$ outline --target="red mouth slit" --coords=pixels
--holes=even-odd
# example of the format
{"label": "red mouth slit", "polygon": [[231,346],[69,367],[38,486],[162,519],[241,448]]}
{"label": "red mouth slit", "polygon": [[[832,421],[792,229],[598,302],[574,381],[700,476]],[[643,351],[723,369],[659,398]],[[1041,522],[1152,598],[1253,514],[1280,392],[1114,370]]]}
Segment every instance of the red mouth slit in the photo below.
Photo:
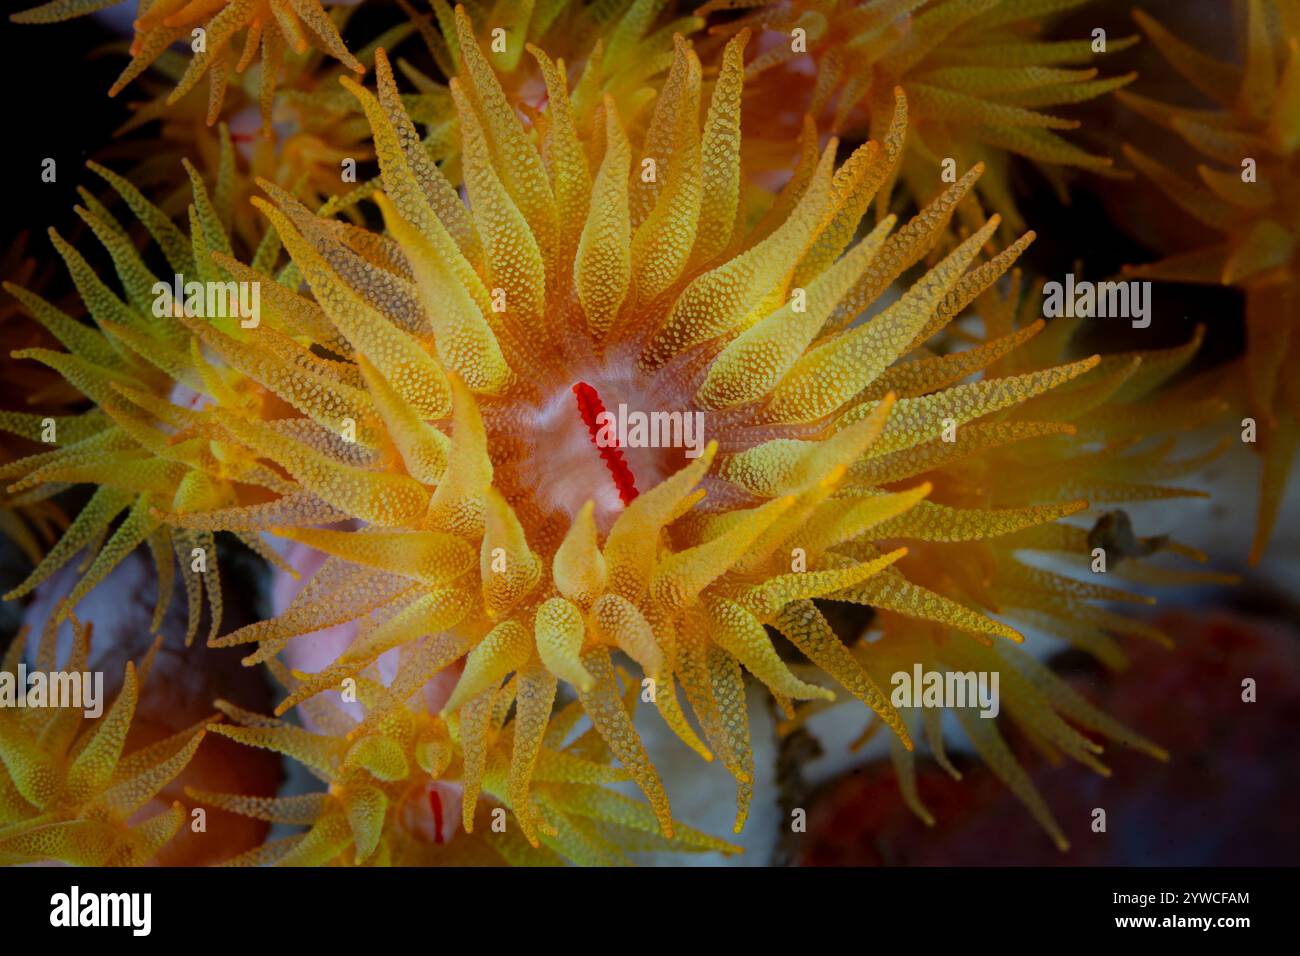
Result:
{"label": "red mouth slit", "polygon": [[579,381],[572,386],[582,420],[587,427],[592,444],[596,447],[614,482],[623,506],[628,505],[638,494],[633,473],[615,439],[610,445],[603,447],[597,443],[598,416],[606,410],[596,389],[587,383]]}
{"label": "red mouth slit", "polygon": [[430,789],[428,796],[431,810],[434,818],[435,839],[435,843],[440,844],[444,843],[443,828],[443,804],[439,793],[436,787]]}

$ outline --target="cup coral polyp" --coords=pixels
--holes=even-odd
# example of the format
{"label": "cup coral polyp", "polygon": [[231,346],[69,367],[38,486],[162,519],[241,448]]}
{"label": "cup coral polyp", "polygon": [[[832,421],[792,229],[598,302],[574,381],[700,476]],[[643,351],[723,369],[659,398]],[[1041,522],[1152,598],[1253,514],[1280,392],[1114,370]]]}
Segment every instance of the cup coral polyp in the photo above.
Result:
{"label": "cup coral polyp", "polygon": [[[1223,401],[1213,394],[1199,401],[1160,388],[1192,359],[1202,340],[1200,330],[1188,343],[1174,348],[1112,355],[1059,388],[1020,404],[1004,417],[963,427],[952,443],[932,443],[859,463],[855,477],[893,487],[918,481],[931,490],[924,500],[872,529],[873,549],[907,545],[909,554],[879,577],[883,591],[911,581],[968,607],[983,609],[1004,623],[1065,641],[1117,672],[1127,667],[1128,653],[1117,637],[1141,638],[1172,648],[1174,638],[1120,608],[1154,602],[1127,586],[1231,584],[1233,576],[1171,567],[1158,560],[1162,551],[1204,562],[1206,557],[1168,537],[1136,539],[1125,512],[1097,510],[1111,504],[1202,495],[1166,482],[1204,467],[1223,447],[1202,456],[1171,460],[1174,441],[1146,441],[1152,433],[1201,427],[1223,413]],[[967,706],[947,706],[972,747],[1022,802],[1062,851],[1068,839],[1002,731],[1009,724],[1043,753],[1075,760],[1108,776],[1102,740],[1164,759],[1161,747],[1098,711],[1035,657],[1008,641],[973,641],[938,622],[899,613],[870,593],[861,596],[879,611],[848,644],[857,661],[881,685],[920,666],[925,672],[998,675],[1001,721],[983,719]],[[893,367],[885,377],[904,394],[925,393],[981,364],[991,376],[1012,375],[1058,363],[1083,321],[1062,317],[1043,327],[1041,280],[1025,289],[1017,270],[1004,290],[994,285],[975,301],[981,334],[960,327],[949,332],[970,347],[939,356],[922,347],[914,359]],[[915,737],[923,735],[933,759],[955,779],[962,777],[947,755],[941,705],[911,706],[911,700],[898,711]],[[936,822],[917,790],[913,756],[891,735],[890,752],[904,802],[929,826]],[[1026,523],[1026,502],[1067,514],[1061,521]],[[811,701],[780,726],[786,733],[828,704]],[[856,744],[864,744],[883,724],[873,718]],[[1096,573],[1097,547],[1105,557],[1105,576]]]}
{"label": "cup coral polyp", "polygon": [[[377,57],[378,98],[349,82],[373,123],[386,194],[378,199],[392,238],[368,261],[279,191],[263,207],[324,311],[354,352],[374,407],[357,434],[376,436],[368,467],[349,466],[222,409],[212,413],[231,438],[280,465],[321,504],[377,526],[362,532],[280,527],[276,532],[387,576],[417,581],[340,664],[305,680],[286,705],[330,688],[408,638],[447,629],[464,636],[468,657],[447,714],[470,708],[504,679],[535,666],[573,686],[599,733],[649,797],[666,832],[671,825],[666,793],[614,691],[609,651],[622,650],[643,668],[655,707],[683,741],[705,756],[717,755],[738,780],[742,823],[754,781],[741,681],[742,665],[784,699],[825,699],[830,692],[793,675],[763,628],[773,622],[808,656],[909,740],[896,712],[808,601],[846,593],[899,560],[906,549],[856,558],[835,549],[916,503],[925,491],[890,492],[845,481],[853,462],[938,438],[946,416],[963,423],[1015,404],[1088,370],[1095,359],[901,401],[869,387],[894,361],[996,279],[1025,244],[967,272],[999,221],[995,217],[882,313],[858,326],[851,320],[936,241],[956,203],[979,175],[976,168],[896,234],[891,216],[855,245],[851,238],[876,189],[896,163],[906,114],[900,93],[890,138],[863,147],[836,171],[833,142],[766,215],[749,222],[742,208],[738,129],[742,36],[729,47],[702,125],[699,63],[685,42],[677,52],[636,166],[611,99],[583,141],[571,118],[562,78],[541,54],[552,110],[538,148],[505,99],[490,67],[471,41],[461,43],[467,71],[453,84],[463,136],[468,209],[418,150],[383,57]],[[637,395],[662,411],[705,412],[714,436],[698,459],[628,465],[641,492],[624,506],[609,500],[617,482],[589,438],[572,387],[591,382],[606,407]],[[1014,630],[904,581],[871,593],[890,607],[972,632],[1015,638]],[[260,641],[259,660],[292,637],[335,619],[304,604],[300,613],[221,638],[222,645]],[[592,504],[559,508],[539,464],[553,452],[573,456],[567,494]],[[531,746],[515,749],[513,809],[526,820]],[[999,516],[1007,528],[1055,519],[1073,505]],[[708,741],[699,739],[679,702],[679,684]],[[420,674],[425,678],[458,656],[449,650]],[[426,422],[450,416],[450,437]],[[558,417],[564,438],[541,426]],[[378,603],[353,601],[359,615]]]}

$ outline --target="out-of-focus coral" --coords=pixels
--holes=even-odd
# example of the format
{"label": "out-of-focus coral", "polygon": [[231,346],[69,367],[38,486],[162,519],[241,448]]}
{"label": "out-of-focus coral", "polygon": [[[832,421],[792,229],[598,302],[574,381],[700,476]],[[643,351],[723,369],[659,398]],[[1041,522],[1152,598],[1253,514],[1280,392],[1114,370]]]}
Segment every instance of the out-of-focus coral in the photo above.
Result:
{"label": "out-of-focus coral", "polygon": [[[622,0],[593,4],[561,0],[538,4],[470,1],[452,7],[446,0],[430,0],[437,27],[420,25],[434,59],[447,81],[461,73],[464,65],[461,49],[466,37],[457,19],[463,16],[473,25],[472,36],[488,57],[509,100],[539,113],[547,101],[548,89],[541,71],[525,52],[529,45],[541,47],[576,80],[572,93],[573,108],[582,127],[607,95],[614,97],[624,124],[633,124],[654,99],[666,71],[673,61],[674,34],[689,36],[704,26],[703,18],[693,15],[674,16],[678,5],[664,0]],[[454,119],[454,111],[448,102],[448,119]]]}
{"label": "out-of-focus coral", "polygon": [[[1015,825],[1011,798],[992,772],[959,752],[950,755],[961,782],[935,765],[918,768],[915,792],[938,820],[931,830],[921,825],[897,794],[896,771],[884,762],[858,769],[808,798],[808,835],[800,840],[798,861],[804,865],[1008,865],[1210,866],[1285,865],[1295,858],[1297,833],[1278,794],[1291,792],[1298,784],[1291,731],[1300,717],[1300,638],[1293,626],[1236,612],[1172,611],[1151,620],[1149,626],[1178,637],[1175,649],[1145,642],[1135,647],[1122,676],[1063,656],[1051,669],[1072,691],[1085,694],[1125,723],[1146,728],[1169,747],[1171,760],[1154,767],[1142,752],[1120,748],[1107,757],[1115,778],[1107,781],[1076,764],[1054,764],[1017,732],[1009,740],[1034,785],[1055,808],[1074,847],[1068,856],[1057,855],[1031,832]],[[1243,681],[1249,677],[1259,685],[1255,701],[1243,701]],[[1106,831],[1094,830],[1095,808],[1106,810]]]}
{"label": "out-of-focus coral", "polygon": [[[183,43],[190,45],[191,59],[167,99],[174,105],[206,76],[208,80],[207,118],[210,125],[219,115],[231,75],[239,75],[255,64],[260,66],[260,98],[264,123],[269,123],[278,74],[289,51],[302,54],[312,47],[321,49],[358,74],[365,68],[345,47],[335,21],[319,0],[142,0],[133,26],[135,34],[130,50],[132,59],[108,93],[114,96],[150,67],[172,44]],[[10,16],[17,23],[53,23],[79,17],[116,4],[120,0],[53,0]]]}
{"label": "out-of-focus coral", "polygon": [[1293,3],[1249,0],[1244,63],[1220,62],[1188,45],[1140,10],[1133,13],[1141,29],[1175,69],[1214,106],[1205,109],[1171,105],[1125,90],[1120,96],[1126,105],[1174,133],[1209,161],[1196,166],[1197,181],[1165,166],[1134,145],[1123,149],[1133,166],[1183,210],[1222,236],[1222,241],[1125,270],[1130,277],[1235,286],[1246,293],[1247,353],[1225,388],[1259,428],[1255,446],[1262,459],[1262,476],[1252,563],[1261,559],[1274,524],[1300,438],[1300,393],[1295,376],[1284,372],[1300,363],[1300,127],[1300,12]]}
{"label": "out-of-focus coral", "polygon": [[[744,0],[711,0],[698,13],[712,17],[710,32],[727,35],[745,27],[756,31],[758,52],[747,67],[748,137],[761,151],[756,160],[785,165],[806,113],[845,137],[881,137],[888,126],[896,85],[906,92],[911,117],[903,158],[896,173],[900,190],[919,204],[929,200],[942,186],[941,177],[982,162],[988,170],[973,192],[982,202],[968,202],[962,209],[965,225],[976,229],[981,223],[981,207],[999,211],[1011,236],[1025,230],[1012,195],[1010,157],[1015,154],[1032,160],[1063,190],[1062,166],[1112,175],[1113,159],[1092,153],[1061,135],[1081,125],[1058,110],[1111,92],[1133,81],[1135,75],[1103,76],[1095,63],[1134,44],[1136,37],[1043,40],[1044,26],[1052,16],[1084,6],[1091,0],[783,0],[759,4]],[[894,179],[877,196],[882,213],[888,206]],[[741,10],[739,17],[720,19],[718,13]]]}
{"label": "out-of-focus coral", "polygon": [[[258,86],[256,70],[229,87],[218,109],[196,88],[177,98],[169,88],[185,78],[191,58],[172,49],[163,51],[140,79],[150,98],[131,105],[134,117],[119,130],[120,141],[102,152],[105,163],[132,161],[125,178],[151,196],[170,217],[183,213],[189,202],[189,183],[180,174],[182,158],[193,162],[208,182],[217,183],[233,236],[253,244],[263,234],[249,200],[259,177],[292,192],[314,211],[333,198],[331,209],[360,222],[354,205],[378,183],[358,177],[357,168],[373,160],[368,124],[355,99],[339,86],[339,78],[354,71],[348,64],[331,63],[322,49],[286,55],[277,87]],[[354,62],[372,70],[376,48],[391,52],[410,36],[420,36],[445,79],[434,79],[404,57],[393,63],[415,89],[401,98],[429,153],[453,182],[460,182],[459,138],[452,98],[446,83],[460,68],[457,16],[472,24],[513,100],[537,111],[545,105],[546,87],[533,56],[523,55],[527,44],[541,42],[568,71],[581,70],[572,98],[580,127],[587,130],[603,95],[613,95],[629,130],[640,129],[672,56],[672,34],[696,31],[704,21],[695,17],[665,18],[665,3],[643,1],[598,5],[576,3],[461,5],[457,14],[444,0],[437,0],[425,14],[405,4],[407,18],[355,50]],[[335,8],[332,19],[344,31],[355,8]],[[161,126],[152,136],[129,135],[156,122]],[[236,145],[228,162],[225,144],[228,138]],[[225,125],[218,133],[210,128],[219,120]]]}
{"label": "out-of-focus coral", "polygon": [[[175,77],[183,68],[184,56],[167,50],[141,81],[151,98],[131,104],[132,118],[117,131],[115,142],[98,153],[103,164],[122,168],[123,175],[171,218],[183,217],[190,202],[191,185],[182,161],[192,162],[205,182],[214,184],[214,205],[239,254],[251,255],[266,232],[249,200],[256,192],[256,179],[266,179],[293,193],[315,210],[333,198],[352,216],[357,215],[343,199],[365,185],[364,166],[373,160],[368,127],[353,101],[339,85],[338,78],[351,72],[315,51],[288,59],[268,124],[260,123],[254,92],[245,86],[232,88],[215,128],[209,123],[205,103],[195,92],[169,105],[159,77]],[[399,44],[416,31],[414,23],[401,23],[356,52],[359,63],[372,68],[375,48]],[[443,95],[417,93],[405,97],[409,109],[423,121],[433,122]],[[431,128],[430,138],[444,135]]]}
{"label": "out-of-focus coral", "polygon": [[[191,730],[215,718],[214,699],[228,699],[246,708],[269,708],[273,691],[264,673],[242,667],[236,657],[197,642],[185,644],[185,600],[174,594],[159,627],[153,625],[155,594],[160,584],[148,555],[138,550],[127,556],[78,607],[79,618],[94,622],[94,633],[84,665],[85,671],[104,675],[103,694],[110,701],[120,692],[127,663],[150,656],[150,680],[140,682],[126,752],[146,747],[183,731]],[[252,795],[274,796],[284,773],[279,755],[252,750],[218,736],[208,735],[186,766],[140,812],[147,815],[185,800],[184,788],[229,789]],[[200,821],[191,815],[188,822],[159,852],[153,861],[160,865],[208,865],[263,843],[270,825],[209,807]],[[41,656],[41,644],[58,618],[62,597],[72,590],[79,572],[75,564],[66,565],[43,583],[23,609],[22,625],[28,633],[25,657],[30,671]],[[222,580],[228,592],[237,596],[250,587],[251,560],[231,564],[232,573]],[[257,615],[255,601],[227,601],[227,622],[247,623]],[[70,622],[56,628],[55,658],[69,656],[75,631]]]}
{"label": "out-of-focus coral", "polygon": [[[0,276],[7,294],[0,295],[0,338],[6,346],[0,353],[0,408],[16,413],[12,424],[21,424],[21,428],[0,434],[0,467],[39,449],[41,437],[49,437],[48,416],[65,414],[85,399],[55,371],[11,358],[12,350],[58,344],[49,332],[23,315],[19,299],[9,292],[10,288],[42,288],[49,282],[50,270],[39,266],[29,247],[29,234],[22,231],[0,256]],[[11,495],[7,489],[0,489],[0,532],[14,542],[31,562],[37,562],[69,521],[49,490]]]}
{"label": "out-of-focus coral", "polygon": [[[550,89],[543,67],[529,49],[544,49],[572,86],[570,95],[573,121],[586,141],[605,96],[613,97],[627,136],[639,139],[673,58],[674,36],[689,36],[703,27],[704,19],[691,15],[674,16],[679,5],[665,0],[619,0],[597,4],[558,0],[538,4],[470,1],[453,6],[445,0],[430,0],[432,20],[402,3],[443,77],[433,78],[402,57],[394,59],[394,67],[414,85],[416,93],[403,95],[403,104],[412,120],[426,130],[424,141],[430,154],[453,184],[461,183],[461,141],[456,110],[447,83],[464,72],[463,43],[477,43],[491,64],[507,97],[542,130],[549,121],[547,106]],[[336,89],[322,93],[339,109],[350,109],[359,118],[356,103]]]}

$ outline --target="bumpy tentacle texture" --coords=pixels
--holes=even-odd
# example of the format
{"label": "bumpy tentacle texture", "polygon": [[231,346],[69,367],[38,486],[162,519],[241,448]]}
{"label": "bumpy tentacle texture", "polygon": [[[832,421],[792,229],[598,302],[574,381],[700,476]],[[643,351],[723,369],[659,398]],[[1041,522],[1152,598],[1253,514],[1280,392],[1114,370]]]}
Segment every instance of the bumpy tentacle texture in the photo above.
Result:
{"label": "bumpy tentacle texture", "polygon": [[[759,50],[746,68],[754,114],[764,125],[761,160],[775,152],[784,163],[803,111],[825,119],[833,131],[881,138],[888,127],[895,85],[905,89],[912,118],[901,164],[877,200],[886,208],[894,183],[919,204],[933,197],[944,173],[983,162],[988,171],[974,191],[985,207],[1000,211],[1009,235],[1025,229],[1013,200],[1008,162],[1012,154],[1028,158],[1063,192],[1066,166],[1111,176],[1113,161],[1061,135],[1081,125],[1068,116],[1068,107],[1128,85],[1135,75],[1104,76],[1095,64],[1135,43],[1137,37],[1042,40],[1044,19],[1086,5],[1090,0],[834,0],[778,0],[758,4],[743,0],[711,0],[697,12],[714,19],[709,32],[726,35],[746,27],[759,33]],[[964,203],[961,221],[975,229],[979,203]],[[807,99],[784,111],[776,108],[803,87]],[[740,16],[717,16],[738,9]]]}
{"label": "bumpy tentacle texture", "polygon": [[[54,860],[77,866],[145,865],[177,834],[187,815],[181,803],[164,804],[158,793],[186,767],[205,735],[202,725],[124,754],[139,693],[158,647],[157,643],[138,669],[128,662],[120,693],[99,719],[85,719],[83,709],[32,702],[25,707],[0,707],[0,866]],[[59,678],[89,679],[90,627],[74,620],[70,657],[59,665]],[[0,680],[7,684],[9,693],[26,691],[26,672],[19,669],[24,641],[22,633],[13,642],[0,670]],[[56,668],[57,628],[50,626],[41,637],[36,666],[49,676]]]}
{"label": "bumpy tentacle texture", "polygon": [[[675,5],[659,0],[618,0],[612,3],[468,3],[458,17],[446,0],[402,5],[409,18],[354,48],[347,62],[335,62],[323,47],[285,58],[274,82],[261,85],[232,78],[219,99],[192,84],[181,96],[173,90],[189,76],[192,57],[171,47],[160,53],[136,83],[147,94],[118,133],[128,133],[156,120],[162,124],[157,136],[119,143],[113,153],[139,158],[126,177],[139,186],[172,187],[158,202],[168,212],[182,211],[188,202],[188,182],[175,182],[182,155],[195,160],[209,179],[228,178],[236,237],[258,236],[262,230],[248,199],[255,193],[254,178],[261,176],[292,192],[313,209],[332,199],[331,210],[361,222],[355,206],[379,184],[350,175],[374,158],[365,116],[354,99],[336,82],[339,75],[373,69],[376,48],[408,50],[422,40],[444,77],[451,78],[464,66],[459,53],[463,23],[473,23],[468,36],[482,42],[511,99],[533,109],[544,106],[547,88],[543,67],[525,49],[530,44],[540,45],[573,76],[581,76],[573,92],[575,112],[584,123],[606,94],[614,96],[626,125],[642,127],[662,77],[671,62],[674,32],[689,34],[703,26],[703,18],[673,15]],[[460,180],[460,140],[453,101],[445,80],[429,75],[400,55],[393,62],[412,88],[401,97],[429,152],[453,183]],[[220,144],[230,133],[222,128],[219,140],[210,127],[218,123],[246,127],[248,112],[261,108],[263,135],[247,137],[242,153],[227,172],[219,168]],[[335,6],[329,16],[341,34],[354,41],[350,18],[357,7]]]}
{"label": "bumpy tentacle texture", "polygon": [[[463,43],[482,47],[510,100],[536,108],[544,104],[548,92],[544,72],[526,51],[533,44],[569,66],[570,74],[581,76],[572,95],[575,112],[584,119],[598,108],[604,95],[612,95],[620,105],[625,124],[653,101],[658,82],[673,60],[674,34],[690,35],[705,26],[703,17],[680,12],[681,5],[664,0],[624,0],[595,4],[562,0],[540,3],[507,3],[472,0],[454,5],[446,0],[430,0],[434,22],[419,28],[439,69],[448,79],[462,73],[466,64],[461,52]],[[404,64],[403,71],[416,80],[420,75]]]}
{"label": "bumpy tentacle texture", "polygon": [[[4,404],[17,400],[28,413],[39,413],[24,420],[29,423],[26,437],[0,433],[0,467],[32,451],[49,417],[64,415],[82,403],[82,397],[55,370],[12,358],[10,350],[0,350],[0,377],[6,396]],[[8,538],[34,565],[70,522],[63,508],[44,490],[11,494],[0,482],[0,534]],[[6,283],[41,288],[48,284],[54,270],[31,255],[30,234],[23,230],[0,256],[0,278]],[[49,332],[23,314],[21,304],[10,294],[0,295],[0,337],[12,349],[58,343]]]}
{"label": "bumpy tentacle texture", "polygon": [[[16,352],[15,357],[38,362],[60,374],[96,406],[81,414],[52,416],[0,410],[0,428],[50,448],[0,466],[10,493],[26,498],[52,495],[72,484],[87,483],[97,486],[90,500],[25,580],[5,595],[6,601],[23,597],[81,554],[81,576],[62,613],[66,614],[138,546],[147,545],[156,565],[160,585],[153,627],[160,627],[179,565],[189,608],[188,642],[198,631],[206,595],[211,636],[219,632],[222,603],[214,527],[179,524],[181,518],[217,507],[259,503],[281,514],[296,501],[293,484],[205,425],[199,408],[222,403],[254,418],[278,415],[279,400],[235,370],[248,361],[263,374],[282,375],[296,362],[311,362],[286,333],[303,331],[298,322],[315,314],[310,303],[288,326],[278,313],[298,297],[263,271],[235,262],[214,201],[192,167],[188,167],[194,196],[190,238],[122,177],[92,163],[91,168],[108,182],[156,242],[169,273],[154,274],[117,218],[85,189],[77,211],[111,256],[123,291],[110,290],[78,251],[52,229],[49,236],[65,263],[93,324],[82,323],[33,292],[5,283],[7,292],[68,351],[36,347]],[[239,340],[249,334],[238,314],[238,282],[263,282],[269,308],[259,311],[268,324],[263,340],[276,342],[280,354],[251,358]],[[193,315],[187,316],[185,282],[200,282],[189,311],[202,313],[217,302],[223,317],[195,332]],[[256,551],[272,557],[255,536],[256,522],[230,529]],[[158,284],[173,290],[176,274],[182,277],[182,296],[159,305]],[[308,505],[307,520],[327,520],[338,515]],[[273,258],[280,247],[270,235],[261,254]],[[208,350],[233,364],[217,367],[204,352]],[[284,281],[298,283],[291,270]]]}
{"label": "bumpy tentacle texture", "polygon": [[[739,130],[745,32],[729,41],[707,95],[698,56],[681,36],[643,137],[630,137],[613,95],[584,118],[558,70],[546,69],[547,110],[521,120],[461,14],[463,72],[450,84],[461,130],[466,202],[422,149],[383,53],[376,55],[377,92],[345,79],[370,121],[382,174],[382,236],[313,214],[271,183],[259,205],[292,259],[275,280],[219,250],[196,203],[193,269],[262,285],[263,323],[166,315],[101,362],[144,348],[158,371],[205,397],[188,409],[160,397],[165,388],[101,384],[89,359],[55,358],[110,414],[106,447],[199,471],[214,494],[167,505],[173,486],[157,481],[158,502],[132,511],[175,534],[267,532],[323,551],[327,562],[284,614],[211,641],[251,649],[247,661],[271,663],[293,638],[355,621],[357,640],[320,673],[294,673],[279,711],[319,707],[322,693],[370,688],[363,728],[403,725],[406,703],[433,678],[460,665],[455,691],[427,725],[459,740],[464,829],[475,828],[480,793],[512,812],[528,845],[539,849],[582,816],[543,785],[575,719],[591,720],[576,757],[608,753],[645,794],[661,838],[680,838],[663,783],[636,730],[635,709],[654,709],[686,746],[723,764],[736,780],[739,830],[755,786],[743,674],[762,682],[790,714],[795,701],[830,701],[840,690],[864,703],[910,752],[914,738],[875,672],[831,630],[816,601],[837,600],[875,606],[916,655],[1020,640],[985,593],[996,540],[1035,531],[1069,551],[1078,543],[1060,520],[1162,464],[1111,450],[1088,470],[1059,467],[1060,448],[1044,445],[1007,487],[994,457],[986,486],[965,486],[937,472],[965,456],[958,477],[1001,446],[1061,436],[1118,391],[1117,377],[1143,365],[1025,355],[1023,368],[998,368],[1039,330],[1011,328],[968,353],[942,357],[918,350],[1006,271],[1033,236],[980,258],[1000,222],[994,216],[885,306],[880,294],[935,247],[983,170],[976,165],[901,228],[890,215],[855,241],[868,206],[900,164],[908,101],[897,89],[887,132],[836,167],[834,139],[767,201],[747,186]],[[360,745],[368,731],[324,719],[322,736],[251,720],[246,742],[284,747],[355,794],[349,806],[327,802],[291,811],[320,828],[283,852],[372,859],[397,821],[382,782],[427,770],[409,736]],[[1138,627],[1093,605],[1120,591],[1008,563],[997,579],[1031,607],[1074,621],[1079,606],[1100,631]],[[1064,721],[1091,728],[1102,719],[1059,693],[1027,714],[1080,760],[1095,752]],[[113,482],[59,460],[47,480]],[[84,293],[124,317],[130,309],[96,288]],[[380,681],[381,656],[398,653],[396,676]],[[637,681],[620,675],[615,652],[640,667]],[[777,630],[807,663],[792,662]],[[129,322],[106,317],[115,337]]]}
{"label": "bumpy tentacle texture", "polygon": [[1238,287],[1246,293],[1247,352],[1234,369],[1228,390],[1259,427],[1256,449],[1262,460],[1261,494],[1251,562],[1261,559],[1275,523],[1300,438],[1300,386],[1290,373],[1300,360],[1300,10],[1292,3],[1271,0],[1249,0],[1243,64],[1221,62],[1190,47],[1140,10],[1133,13],[1140,27],[1169,63],[1212,104],[1208,109],[1172,106],[1126,90],[1122,102],[1153,122],[1174,132],[1208,161],[1197,166],[1195,179],[1168,167],[1129,144],[1123,150],[1134,167],[1188,214],[1222,236],[1222,241],[1127,270],[1134,277]]}
{"label": "bumpy tentacle texture", "polygon": [[[910,553],[895,566],[911,580],[966,606],[995,611],[998,621],[1061,639],[1117,671],[1128,665],[1119,637],[1138,637],[1173,647],[1171,636],[1111,608],[1152,602],[1132,587],[1233,583],[1232,575],[1170,567],[1160,553],[1205,562],[1205,556],[1165,536],[1137,537],[1120,503],[1200,496],[1199,492],[1165,484],[1205,466],[1208,456],[1174,459],[1171,431],[1200,428],[1223,413],[1224,401],[1161,388],[1188,363],[1200,346],[1200,331],[1187,344],[1167,350],[1113,354],[1055,391],[1030,399],[995,421],[965,426],[950,444],[935,442],[853,467],[851,476],[870,482],[924,481],[932,490],[926,500],[875,528],[873,549],[907,546]],[[1059,757],[1062,753],[1108,775],[1100,756],[1102,738],[1164,759],[1162,748],[1097,711],[1034,658],[1007,641],[965,641],[941,623],[904,616],[886,584],[880,592],[863,588],[844,597],[877,606],[873,630],[850,650],[880,686],[920,665],[925,673],[998,673],[1003,713],[1039,750]],[[901,394],[927,391],[983,367],[990,376],[1020,376],[1049,366],[1063,354],[1082,319],[1053,320],[1046,328],[1039,317],[1042,282],[1024,290],[1016,273],[1005,292],[992,287],[974,303],[984,329],[978,337],[951,330],[970,347],[941,356],[919,348],[912,361],[891,368],[885,375]],[[1042,797],[1018,765],[994,722],[958,706],[955,713],[973,748],[1022,801],[1062,850],[1068,842]],[[908,728],[924,732],[934,759],[959,778],[944,752],[938,719],[941,700],[927,700],[924,710],[905,694],[897,700]],[[904,798],[921,819],[932,825],[935,819],[916,794],[911,757],[896,747],[893,756]],[[790,730],[824,705],[805,706],[783,729]],[[1006,474],[1023,478],[1008,485]]]}

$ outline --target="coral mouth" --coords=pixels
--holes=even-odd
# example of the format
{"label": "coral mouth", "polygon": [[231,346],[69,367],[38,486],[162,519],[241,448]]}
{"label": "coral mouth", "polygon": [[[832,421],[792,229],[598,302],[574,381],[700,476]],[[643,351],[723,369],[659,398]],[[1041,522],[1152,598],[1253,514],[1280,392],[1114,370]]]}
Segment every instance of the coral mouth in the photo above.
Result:
{"label": "coral mouth", "polygon": [[685,390],[676,376],[662,372],[649,376],[639,374],[631,361],[621,354],[579,363],[547,375],[538,370],[538,399],[499,415],[490,407],[484,419],[497,447],[513,446],[496,461],[498,479],[520,500],[529,499],[535,507],[538,522],[554,514],[568,517],[555,527],[567,527],[589,501],[594,504],[594,522],[604,534],[633,501],[688,464],[701,428],[693,419],[687,442],[671,426],[697,414],[682,396]]}
{"label": "coral mouth", "polygon": [[587,428],[592,443],[597,449],[617,488],[620,500],[625,507],[639,495],[633,473],[616,441],[608,442],[597,441],[601,423],[601,416],[607,412],[597,390],[586,382],[580,381],[572,386],[581,418]]}

